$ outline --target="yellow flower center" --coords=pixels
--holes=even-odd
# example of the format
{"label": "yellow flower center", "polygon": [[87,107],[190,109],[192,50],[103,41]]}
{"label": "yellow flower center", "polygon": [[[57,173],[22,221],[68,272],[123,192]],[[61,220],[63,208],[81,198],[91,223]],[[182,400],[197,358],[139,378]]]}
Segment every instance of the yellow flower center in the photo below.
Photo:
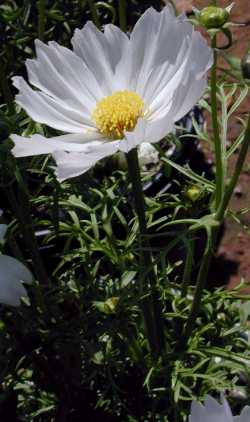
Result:
{"label": "yellow flower center", "polygon": [[118,91],[109,96],[106,97],[97,103],[96,107],[92,114],[92,117],[99,131],[104,135],[111,139],[122,139],[125,131],[131,131],[135,128],[138,118],[143,116],[144,112],[144,103],[140,96],[134,92],[123,90],[125,91]]}

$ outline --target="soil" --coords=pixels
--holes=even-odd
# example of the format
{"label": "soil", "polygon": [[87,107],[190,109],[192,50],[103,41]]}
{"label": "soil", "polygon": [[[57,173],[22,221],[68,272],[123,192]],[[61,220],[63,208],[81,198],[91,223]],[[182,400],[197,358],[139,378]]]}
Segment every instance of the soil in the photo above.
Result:
{"label": "soil", "polygon": [[[218,280],[211,280],[213,284],[227,284],[228,288],[231,288],[237,284],[243,279],[249,286],[246,290],[250,293],[250,213],[246,208],[250,208],[250,151],[249,151],[246,162],[233,196],[231,200],[230,208],[237,214],[240,224],[230,217],[225,222],[225,229],[215,258],[213,276]],[[228,51],[237,57],[242,58],[250,45],[250,13],[249,0],[236,0],[230,15],[230,21],[244,25],[231,27],[233,35],[233,45]],[[237,115],[233,117],[229,125],[229,137],[228,141],[229,143],[237,137],[240,127],[237,117],[246,119],[246,113],[250,111],[250,94],[248,97],[237,111]],[[191,13],[193,6],[201,9],[211,4],[211,0],[174,0],[179,12]],[[229,164],[229,173],[233,171],[234,166],[237,159],[237,151],[232,157]],[[225,7],[231,4],[231,1],[220,0],[217,2],[220,7]],[[208,119],[208,130],[210,130],[210,123]],[[246,210],[245,212],[241,212],[241,210]],[[208,154],[212,153],[204,151]]]}

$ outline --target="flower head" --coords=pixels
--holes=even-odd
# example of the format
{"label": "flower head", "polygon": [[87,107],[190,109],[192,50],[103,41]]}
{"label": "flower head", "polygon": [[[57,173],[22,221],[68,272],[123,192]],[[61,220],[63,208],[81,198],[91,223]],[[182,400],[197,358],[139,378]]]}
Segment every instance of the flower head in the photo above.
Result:
{"label": "flower head", "polygon": [[228,21],[229,17],[229,12],[226,7],[225,9],[224,9],[220,7],[212,6],[208,6],[203,9],[200,13],[199,20],[200,23],[208,29],[216,28],[220,28],[221,27]]}
{"label": "flower head", "polygon": [[233,416],[230,408],[226,399],[222,395],[222,404],[218,403],[215,399],[208,395],[205,398],[205,404],[204,406],[197,402],[193,401],[191,408],[191,414],[189,418],[189,422],[202,422],[200,421],[207,422],[249,422],[250,418],[250,407],[246,406],[242,411],[241,415],[237,416]]}
{"label": "flower head", "polygon": [[13,77],[14,84],[19,90],[16,100],[36,122],[45,124],[64,133],[58,136],[47,138],[37,134],[27,138],[11,135],[15,145],[12,153],[18,157],[52,153],[57,165],[56,173],[59,181],[84,173],[99,160],[118,151],[127,152],[143,142],[157,142],[174,129],[174,123],[187,113],[202,95],[206,87],[206,73],[212,62],[212,52],[199,32],[194,31],[192,26],[183,15],[176,18],[170,7],[165,7],[160,13],[151,8],[140,18],[129,36],[113,25],[104,25],[104,32],[100,31],[89,21],[82,30],[76,30],[72,40],[73,52],[52,41],[47,45],[36,39],[36,59],[26,61],[29,80],[35,91],[20,77]]}
{"label": "flower head", "polygon": [[[26,297],[27,293],[25,288],[22,283],[23,282],[30,284],[32,283],[33,277],[29,270],[21,263],[14,258],[6,255],[0,255],[0,303],[2,303],[13,306],[19,306],[21,297]],[[0,242],[2,241],[6,230],[6,225],[0,224]]]}

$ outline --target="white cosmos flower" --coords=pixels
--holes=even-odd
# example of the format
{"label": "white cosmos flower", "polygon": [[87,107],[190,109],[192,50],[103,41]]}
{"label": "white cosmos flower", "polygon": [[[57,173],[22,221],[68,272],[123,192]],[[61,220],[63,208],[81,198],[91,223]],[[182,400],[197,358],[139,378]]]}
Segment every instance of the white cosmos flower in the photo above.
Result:
{"label": "white cosmos flower", "polygon": [[250,422],[250,407],[248,406],[245,407],[242,412],[240,416],[233,416],[230,408],[225,398],[222,395],[222,404],[220,404],[214,399],[210,396],[208,394],[205,398],[204,406],[197,402],[193,401],[191,408],[191,414],[189,418],[189,422]]}
{"label": "white cosmos flower", "polygon": [[[32,283],[33,277],[31,273],[24,265],[14,258],[6,255],[0,255],[0,303],[1,303],[13,306],[19,306],[21,297],[27,297],[27,293],[22,283],[23,282],[30,284]],[[0,243],[3,239],[4,235],[6,231],[6,225],[0,224]]]}
{"label": "white cosmos flower", "polygon": [[51,42],[47,45],[38,40],[35,40],[37,59],[26,61],[29,80],[35,91],[20,77],[13,77],[14,84],[19,90],[16,100],[36,122],[43,123],[64,133],[49,139],[37,134],[28,138],[12,135],[15,146],[13,150],[14,155],[18,157],[52,153],[57,165],[56,173],[59,181],[76,176],[86,171],[99,160],[118,151],[128,152],[143,142],[157,142],[174,129],[174,123],[184,116],[203,94],[207,83],[206,73],[212,63],[212,52],[199,32],[195,31],[184,15],[176,17],[170,7],[165,7],[160,13],[150,7],[140,18],[129,36],[113,25],[104,25],[104,32],[99,31],[92,22],[88,22],[81,30],[77,29],[72,39],[73,51]]}

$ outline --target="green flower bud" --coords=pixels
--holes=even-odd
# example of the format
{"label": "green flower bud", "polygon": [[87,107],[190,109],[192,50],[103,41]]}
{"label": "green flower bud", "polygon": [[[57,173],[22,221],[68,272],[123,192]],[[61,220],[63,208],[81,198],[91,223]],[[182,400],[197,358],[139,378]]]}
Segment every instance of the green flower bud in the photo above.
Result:
{"label": "green flower bud", "polygon": [[216,29],[222,27],[227,21],[229,17],[229,12],[225,9],[219,7],[213,6],[208,6],[203,9],[200,13],[199,20],[202,25],[208,29]]}
{"label": "green flower bud", "polygon": [[185,196],[190,200],[193,202],[195,202],[201,198],[202,193],[201,189],[197,186],[193,185],[193,186],[188,187],[185,192]]}
{"label": "green flower bud", "polygon": [[105,301],[104,306],[105,311],[107,314],[111,314],[116,312],[116,309],[120,299],[118,298],[120,297],[111,297]]}
{"label": "green flower bud", "polygon": [[110,314],[114,314],[118,305],[120,298],[118,297],[111,297],[104,301],[105,302],[98,301],[94,301],[93,304],[97,310],[108,315]]}

